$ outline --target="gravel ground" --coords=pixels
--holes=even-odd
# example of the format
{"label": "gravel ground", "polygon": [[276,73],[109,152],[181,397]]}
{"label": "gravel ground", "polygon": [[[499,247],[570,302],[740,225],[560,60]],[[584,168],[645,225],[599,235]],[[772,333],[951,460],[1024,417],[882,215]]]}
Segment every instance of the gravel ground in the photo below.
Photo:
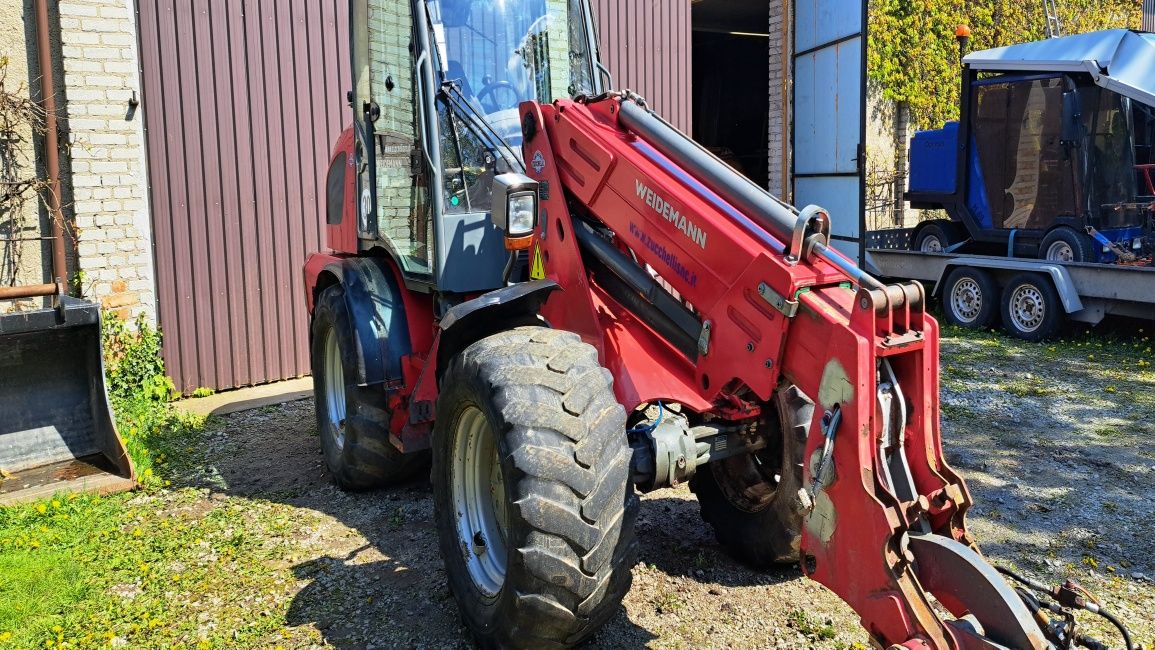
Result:
{"label": "gravel ground", "polygon": [[[1152,556],[1155,479],[1155,374],[1134,359],[1153,359],[1142,333],[1122,344],[1090,339],[1053,345],[1029,345],[991,334],[948,332],[943,341],[943,391],[944,443],[952,463],[966,476],[977,503],[968,521],[987,554],[1050,584],[1072,575],[1123,616],[1143,643],[1155,641],[1155,561]],[[284,566],[269,568],[289,575],[290,587],[273,597],[285,615],[285,627],[267,644],[294,647],[470,648],[445,581],[433,526],[430,488],[425,481],[369,494],[345,494],[330,486],[319,450],[311,399],[215,418],[204,437],[204,464],[181,483],[199,488],[205,499],[252,502],[288,512],[292,525],[275,533],[294,547]],[[824,588],[801,577],[795,567],[767,572],[751,571],[723,554],[700,519],[693,495],[684,487],[645,495],[638,524],[643,549],[625,605],[588,646],[600,648],[851,648],[867,642],[852,611]],[[1119,644],[1101,625],[1096,636]],[[254,594],[218,594],[233,601]]]}

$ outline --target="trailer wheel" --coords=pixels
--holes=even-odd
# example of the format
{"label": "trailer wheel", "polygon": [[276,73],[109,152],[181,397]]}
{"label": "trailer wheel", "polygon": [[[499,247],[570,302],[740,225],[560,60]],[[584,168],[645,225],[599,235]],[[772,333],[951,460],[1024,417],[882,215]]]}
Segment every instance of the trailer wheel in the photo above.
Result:
{"label": "trailer wheel", "polygon": [[633,529],[639,503],[629,477],[630,450],[625,433],[625,413],[612,392],[612,376],[599,364],[596,350],[571,333],[539,327],[520,327],[481,339],[454,357],[444,375],[437,405],[432,473],[436,524],[449,584],[465,621],[483,648],[559,648],[577,644],[592,634],[612,615],[629,589],[638,549]]}
{"label": "trailer wheel", "polygon": [[1057,333],[1065,320],[1058,294],[1048,278],[1039,274],[1026,272],[1015,275],[1003,289],[1001,311],[1004,328],[1011,335],[1024,340],[1036,342],[1049,338]]}
{"label": "trailer wheel", "polygon": [[792,386],[778,390],[773,401],[777,416],[778,434],[769,446],[753,454],[733,456],[700,468],[690,480],[690,488],[697,495],[703,519],[713,528],[717,541],[737,559],[757,568],[765,568],[778,563],[799,562],[802,525],[802,506],[797,495],[802,486],[802,467],[807,434],[813,415],[813,403]]}
{"label": "trailer wheel", "polygon": [[1060,226],[1047,234],[1040,244],[1039,253],[1040,259],[1063,262],[1095,262],[1095,254],[1093,241],[1090,237],[1067,226]]}
{"label": "trailer wheel", "polygon": [[352,371],[352,331],[344,298],[344,288],[338,284],[325,288],[317,298],[311,329],[311,364],[313,374],[316,418],[323,456],[336,484],[344,490],[366,490],[412,478],[426,464],[428,453],[403,454],[389,440],[389,412],[386,408],[386,397],[381,387],[358,387]]}
{"label": "trailer wheel", "polygon": [[953,223],[945,220],[938,220],[925,223],[911,243],[911,250],[929,253],[943,253],[948,248],[957,242],[958,238],[955,234],[955,228]]}
{"label": "trailer wheel", "polygon": [[998,312],[999,291],[996,283],[989,273],[980,269],[957,267],[949,274],[944,284],[942,295],[943,307],[947,321],[958,326],[975,329],[985,328],[992,324]]}

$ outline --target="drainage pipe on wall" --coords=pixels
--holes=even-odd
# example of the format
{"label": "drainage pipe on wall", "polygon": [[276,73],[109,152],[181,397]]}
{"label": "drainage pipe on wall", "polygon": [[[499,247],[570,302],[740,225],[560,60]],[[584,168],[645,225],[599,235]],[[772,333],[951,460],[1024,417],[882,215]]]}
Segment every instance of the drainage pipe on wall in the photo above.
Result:
{"label": "drainage pipe on wall", "polygon": [[36,27],[38,55],[41,75],[41,91],[45,121],[45,138],[44,142],[46,170],[48,175],[47,200],[51,224],[52,252],[52,275],[55,285],[42,285],[54,287],[45,294],[68,291],[69,279],[66,266],[63,218],[61,207],[59,152],[56,101],[49,29],[48,0],[36,0]]}

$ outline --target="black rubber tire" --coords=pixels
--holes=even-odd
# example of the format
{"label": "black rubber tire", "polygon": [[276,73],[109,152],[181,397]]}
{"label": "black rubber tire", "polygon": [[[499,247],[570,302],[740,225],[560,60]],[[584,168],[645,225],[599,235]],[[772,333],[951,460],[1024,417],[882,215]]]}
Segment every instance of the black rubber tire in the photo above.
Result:
{"label": "black rubber tire", "polygon": [[[742,562],[757,568],[765,568],[782,563],[797,563],[800,559],[800,542],[802,527],[802,505],[797,495],[803,486],[802,475],[806,438],[813,415],[814,404],[791,385],[777,391],[773,400],[781,435],[781,446],[772,444],[757,454],[732,457],[700,467],[690,481],[690,488],[697,495],[703,519],[712,526],[717,540],[728,552]],[[734,486],[752,486],[758,495]],[[782,478],[774,485],[774,474]],[[764,469],[758,470],[757,462],[762,462]]]}
{"label": "black rubber tire", "polygon": [[1051,231],[1045,236],[1040,245],[1038,255],[1039,259],[1049,260],[1050,250],[1052,246],[1061,242],[1065,244],[1070,248],[1072,256],[1071,262],[1092,262],[1096,261],[1094,242],[1091,237],[1068,226],[1060,226]]}
{"label": "black rubber tire", "polygon": [[[1024,272],[1013,277],[1002,290],[1001,311],[1004,330],[1010,335],[1023,340],[1035,342],[1045,340],[1057,334],[1065,321],[1065,315],[1057,292],[1049,278],[1038,273]],[[1038,323],[1013,313],[1018,309],[1012,304],[1027,297],[1017,295],[1020,291],[1029,293],[1031,302],[1038,305],[1042,312],[1037,315]]]}
{"label": "black rubber tire", "polygon": [[[334,481],[341,489],[354,491],[371,489],[409,480],[428,465],[429,451],[404,454],[389,441],[390,412],[386,406],[386,394],[381,386],[357,386],[354,374],[352,333],[342,285],[338,284],[328,287],[321,292],[316,301],[310,332],[311,361],[318,432],[325,461]],[[331,422],[328,413],[328,397],[327,384],[330,380],[325,362],[325,348],[330,332],[335,332],[344,374],[339,380],[345,383],[345,414],[343,443],[338,442],[338,424]]]}
{"label": "black rubber tire", "polygon": [[[945,319],[953,325],[973,329],[983,329],[991,326],[999,315],[1000,294],[998,285],[992,276],[984,270],[966,267],[957,267],[948,275],[941,292],[941,298]],[[969,288],[974,289],[978,305],[977,313],[971,315],[969,311],[960,311],[960,307],[955,300],[956,289],[963,290],[959,285],[969,281]]]}
{"label": "black rubber tire", "polygon": [[924,245],[933,240],[937,240],[942,250],[936,251],[923,251],[925,252],[944,252],[949,246],[953,245],[959,241],[956,227],[953,222],[945,220],[933,220],[922,225],[917,234],[911,241],[910,250],[915,251],[922,251]]}
{"label": "black rubber tire", "polygon": [[[616,610],[632,583],[631,569],[639,554],[634,528],[639,503],[628,474],[631,452],[625,433],[625,413],[612,392],[612,375],[599,364],[596,350],[572,333],[540,327],[520,327],[480,339],[454,358],[444,375],[437,405],[432,474],[436,525],[449,584],[467,626],[483,648],[566,648],[589,638]],[[459,419],[470,405],[482,411],[495,435],[506,495],[506,575],[499,591],[488,599],[469,574],[458,533],[452,488],[454,484],[453,458]]]}

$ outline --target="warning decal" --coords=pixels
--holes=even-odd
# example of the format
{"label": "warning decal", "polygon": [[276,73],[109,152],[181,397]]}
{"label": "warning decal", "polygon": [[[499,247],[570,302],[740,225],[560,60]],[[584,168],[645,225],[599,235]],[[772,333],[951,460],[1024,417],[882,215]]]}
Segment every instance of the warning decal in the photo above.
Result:
{"label": "warning decal", "polygon": [[530,272],[530,279],[537,280],[544,279],[545,275],[543,257],[540,244],[535,245],[531,261]]}

